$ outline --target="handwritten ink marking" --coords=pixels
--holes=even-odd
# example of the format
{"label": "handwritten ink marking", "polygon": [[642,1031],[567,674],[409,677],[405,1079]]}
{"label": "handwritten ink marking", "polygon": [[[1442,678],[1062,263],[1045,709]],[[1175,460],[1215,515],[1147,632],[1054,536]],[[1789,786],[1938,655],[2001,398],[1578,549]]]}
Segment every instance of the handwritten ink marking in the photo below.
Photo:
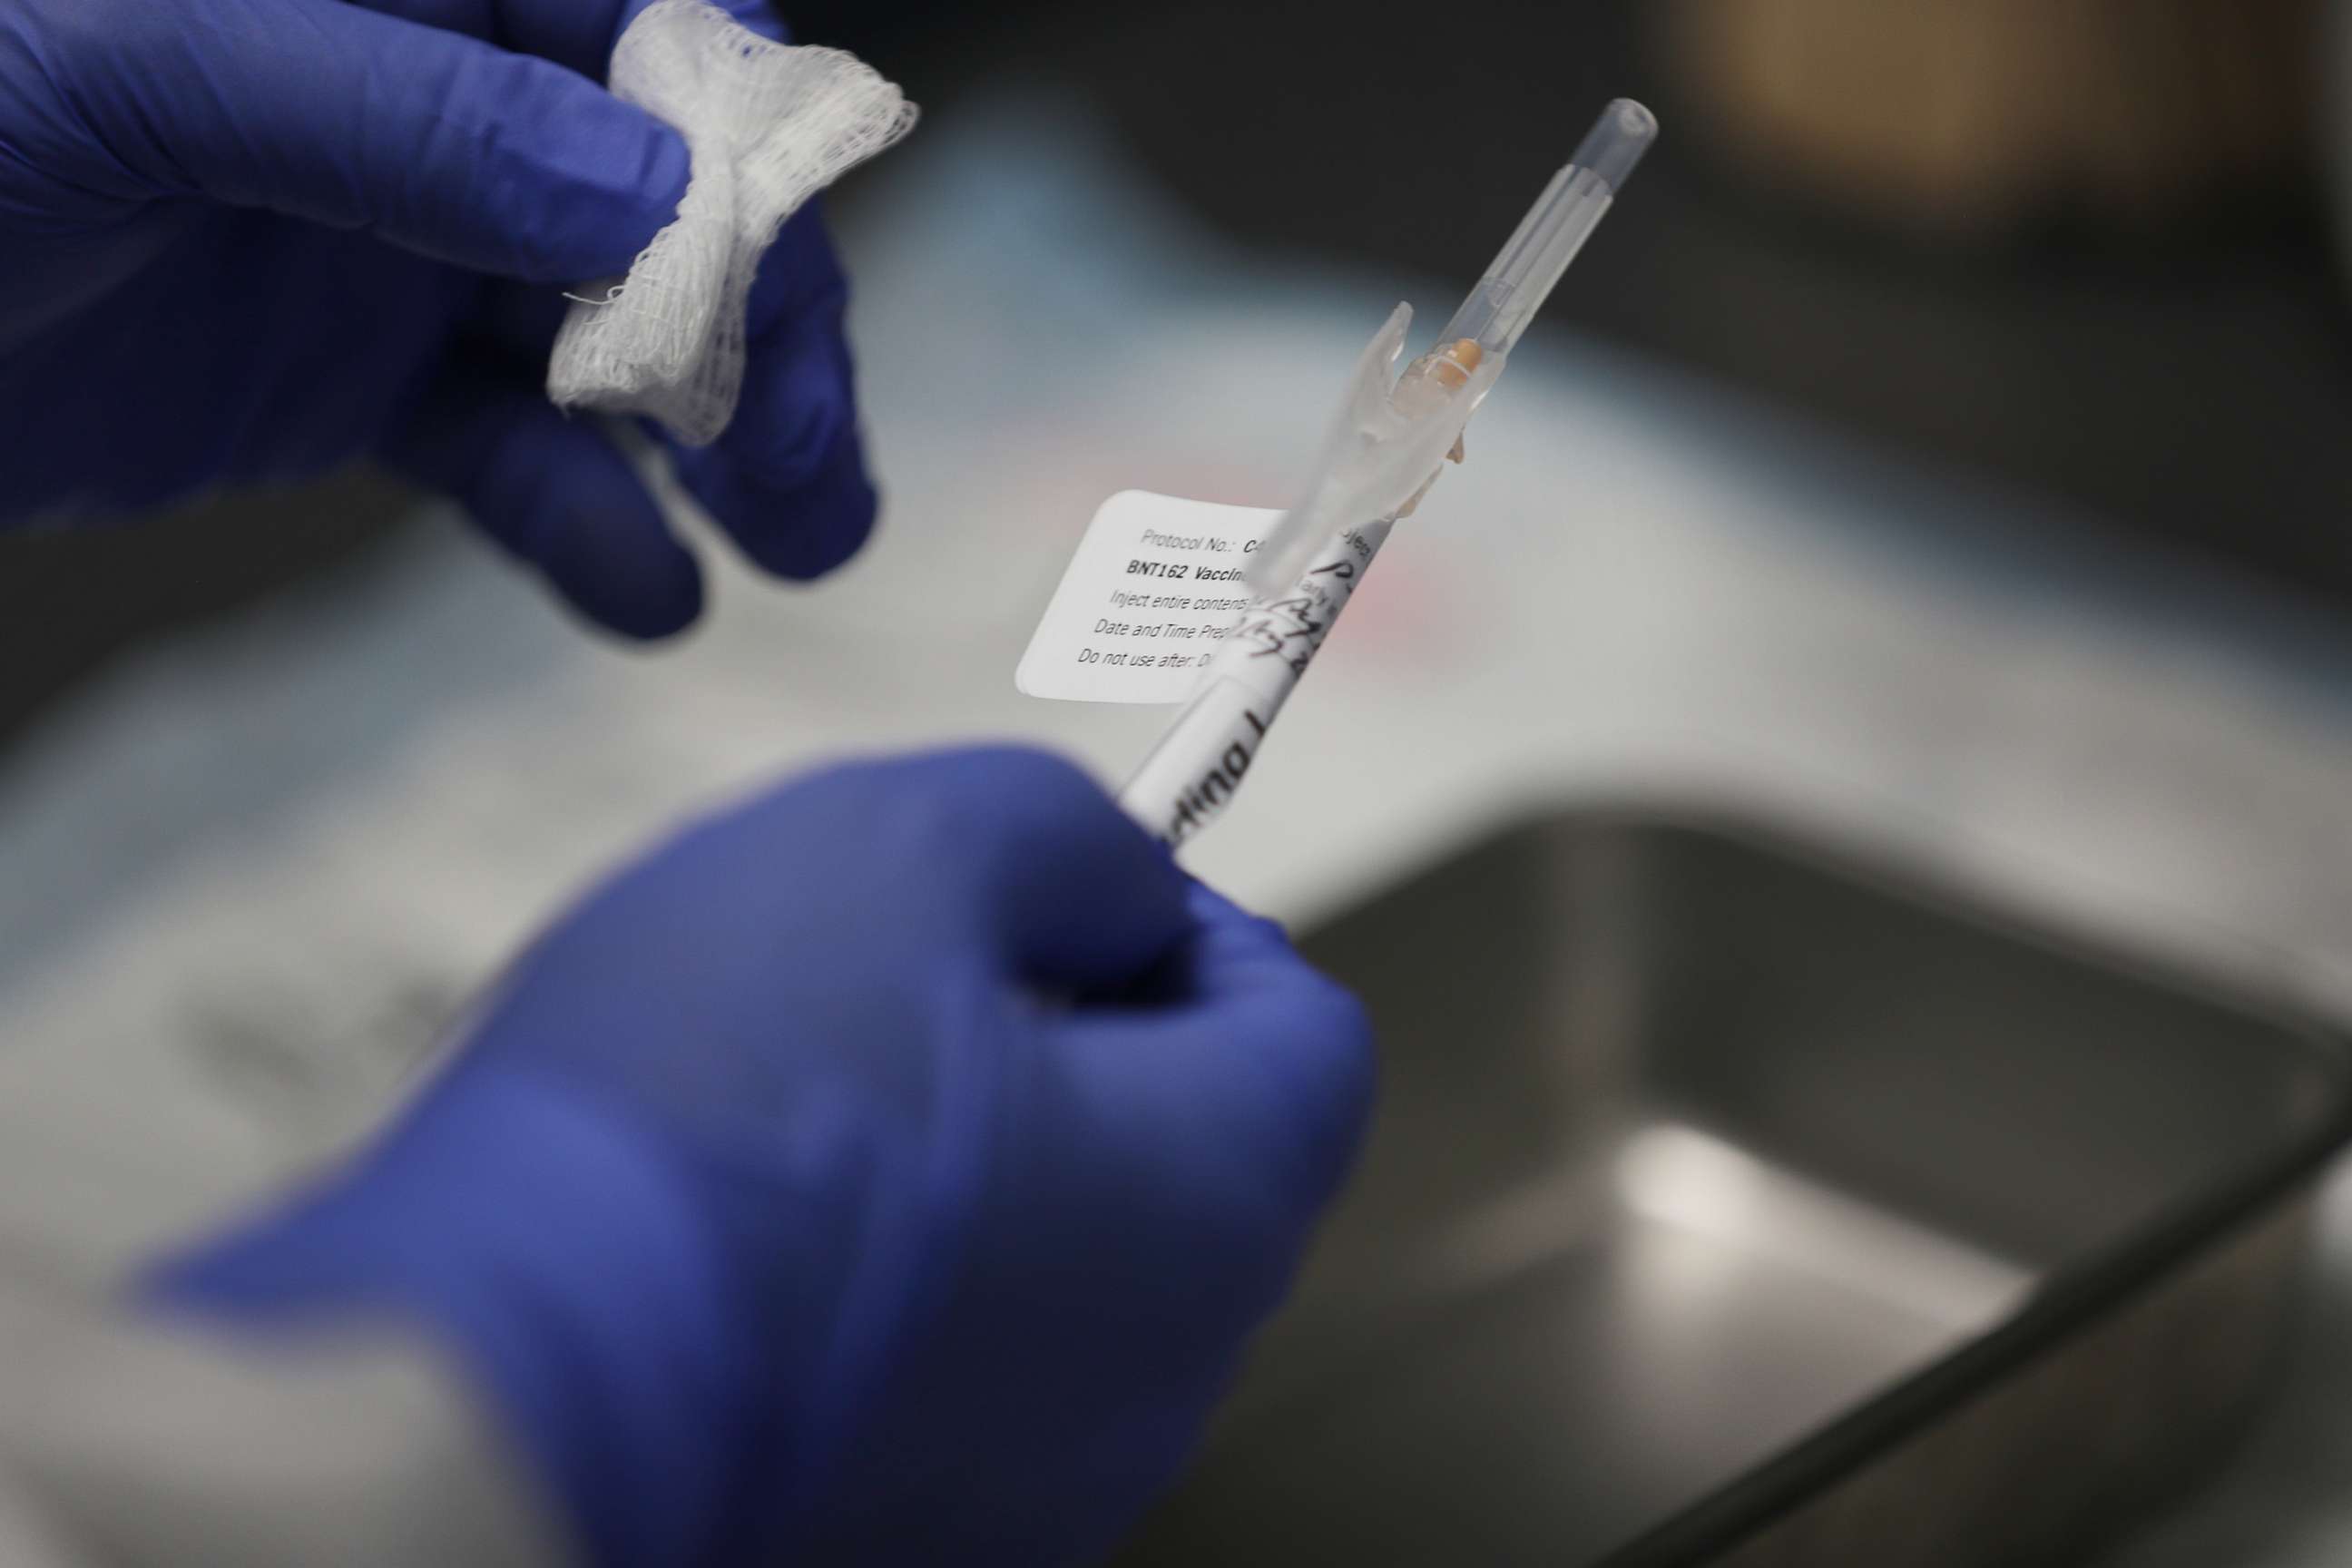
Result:
{"label": "handwritten ink marking", "polygon": [[1159,836],[1172,849],[1214,817],[1232,798],[1254,760],[1255,748],[1267,731],[1267,722],[1254,710],[1245,709],[1243,716],[1251,727],[1251,735],[1234,739],[1208,770],[1179,795],[1169,826]]}

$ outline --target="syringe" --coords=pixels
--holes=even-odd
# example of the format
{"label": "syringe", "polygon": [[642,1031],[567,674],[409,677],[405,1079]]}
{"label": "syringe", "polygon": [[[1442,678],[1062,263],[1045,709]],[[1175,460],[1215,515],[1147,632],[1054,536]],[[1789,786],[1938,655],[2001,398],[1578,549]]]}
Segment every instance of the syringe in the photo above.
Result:
{"label": "syringe", "polygon": [[1411,310],[1402,305],[1360,363],[1340,423],[1313,483],[1258,550],[1250,575],[1254,602],[1204,669],[1199,688],[1121,794],[1124,809],[1171,847],[1179,846],[1227,806],[1270,728],[1399,518],[1411,514],[1448,458],[1462,460],[1462,430],[1497,377],[1513,348],[1655,137],[1657,121],[1644,106],[1622,98],[1610,104],[1428,352],[1389,384]]}

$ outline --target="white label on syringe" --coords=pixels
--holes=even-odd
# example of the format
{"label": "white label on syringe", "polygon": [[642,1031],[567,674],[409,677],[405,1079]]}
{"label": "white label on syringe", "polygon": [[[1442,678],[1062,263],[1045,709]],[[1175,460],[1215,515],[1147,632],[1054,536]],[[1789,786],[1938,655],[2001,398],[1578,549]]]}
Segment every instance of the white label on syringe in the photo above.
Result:
{"label": "white label on syringe", "polygon": [[1016,686],[1026,695],[1053,700],[1174,704],[1192,695],[1207,666],[1250,607],[1244,564],[1281,515],[1280,510],[1231,506],[1130,490],[1113,496],[1097,510],[1016,670]]}
{"label": "white label on syringe", "polygon": [[1262,695],[1279,700],[1297,682],[1320,647],[1394,523],[1385,520],[1346,530],[1327,542],[1287,593],[1255,604],[1226,640],[1226,647],[1214,662],[1217,674],[1234,676]]}
{"label": "white label on syringe", "polygon": [[1339,532],[1318,552],[1288,593],[1255,605],[1221,647],[1203,678],[1203,685],[1119,795],[1123,809],[1172,848],[1220,815],[1236,793],[1281,709],[1325,640],[1394,524],[1384,519]]}

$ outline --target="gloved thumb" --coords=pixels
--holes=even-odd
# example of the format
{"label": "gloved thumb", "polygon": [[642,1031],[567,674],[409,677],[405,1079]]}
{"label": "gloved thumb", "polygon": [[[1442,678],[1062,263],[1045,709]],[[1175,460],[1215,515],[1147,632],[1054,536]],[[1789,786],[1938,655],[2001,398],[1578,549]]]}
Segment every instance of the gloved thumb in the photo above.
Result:
{"label": "gloved thumb", "polygon": [[[1303,1228],[1330,1199],[1351,1166],[1370,1112],[1377,1072],[1370,1021],[1358,1000],[1304,962],[1277,925],[1250,916],[1203,885],[1188,889],[1193,935],[1154,978],[1164,995],[1159,1005],[1085,1009],[1061,1021],[1067,1073],[1092,1107],[1087,1124],[1111,1130],[1108,1145],[1132,1151],[1214,1152],[1192,1194],[1221,1194],[1255,1224]],[[1272,1253],[1287,1266],[1286,1245]]]}
{"label": "gloved thumb", "polygon": [[582,76],[545,60],[337,0],[216,0],[205,5],[141,5],[126,26],[120,8],[94,6],[88,36],[69,22],[44,45],[64,58],[46,62],[53,78],[70,82],[106,149],[153,192],[269,210],[341,228],[366,228],[404,249],[499,276],[541,282],[577,281],[621,273],[674,214],[688,180],[689,154],[677,132]]}

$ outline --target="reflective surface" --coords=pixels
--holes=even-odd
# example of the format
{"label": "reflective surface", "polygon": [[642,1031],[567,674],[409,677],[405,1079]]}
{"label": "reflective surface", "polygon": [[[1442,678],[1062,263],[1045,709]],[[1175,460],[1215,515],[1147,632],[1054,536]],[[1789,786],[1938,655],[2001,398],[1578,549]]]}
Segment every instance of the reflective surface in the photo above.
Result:
{"label": "reflective surface", "polygon": [[[1384,1109],[1363,1169],[1289,1311],[1266,1338],[1195,1476],[1134,1542],[1127,1562],[1594,1563],[2022,1310],[2040,1288],[2161,1228],[2171,1212],[2284,1158],[2334,1121],[2344,1092],[2336,1056],[2289,1028],[2028,941],[1732,834],[1609,816],[1562,819],[1496,839],[1326,929],[1308,943],[1319,960],[1366,994],[1384,1032]],[[2236,1271],[2266,1302],[2282,1284],[2285,1247],[2256,1276]],[[2231,1359],[2231,1398],[2263,1358]]]}

